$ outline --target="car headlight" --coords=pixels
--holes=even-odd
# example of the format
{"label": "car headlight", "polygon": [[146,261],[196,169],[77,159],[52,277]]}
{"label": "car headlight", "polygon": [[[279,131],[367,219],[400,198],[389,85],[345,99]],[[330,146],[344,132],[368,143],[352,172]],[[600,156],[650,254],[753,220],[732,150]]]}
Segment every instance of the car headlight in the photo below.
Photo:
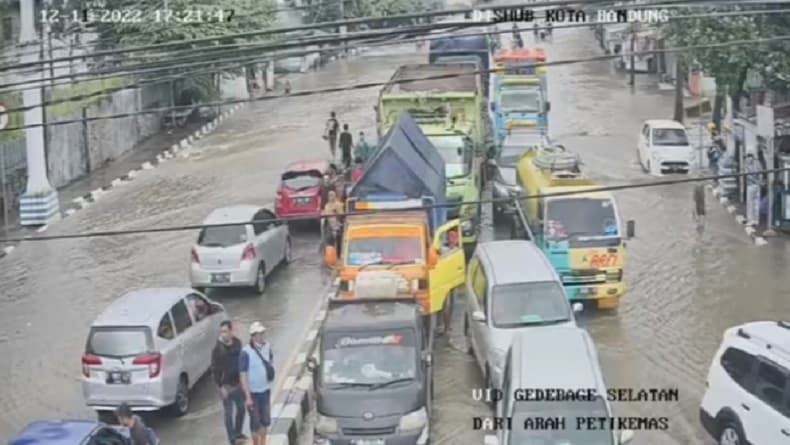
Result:
{"label": "car headlight", "polygon": [[461,226],[462,230],[467,231],[472,229],[473,227],[472,223],[470,220],[466,220],[462,222]]}
{"label": "car headlight", "polygon": [[337,433],[338,429],[337,420],[334,418],[328,417],[318,414],[316,423],[315,428],[316,432],[322,435],[329,435]]}
{"label": "car headlight", "polygon": [[399,430],[404,431],[415,431],[422,430],[426,426],[428,418],[426,409],[423,407],[418,410],[411,413],[405,415],[401,417],[399,424]]}

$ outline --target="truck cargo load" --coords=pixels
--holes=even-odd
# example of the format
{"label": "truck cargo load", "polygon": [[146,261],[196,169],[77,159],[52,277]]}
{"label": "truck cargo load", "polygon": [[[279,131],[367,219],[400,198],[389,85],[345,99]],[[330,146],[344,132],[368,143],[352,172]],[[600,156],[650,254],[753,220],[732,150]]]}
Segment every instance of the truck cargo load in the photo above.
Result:
{"label": "truck cargo load", "polygon": [[490,45],[487,36],[454,36],[433,40],[431,41],[429,51],[429,63],[433,64],[450,63],[457,63],[461,61],[473,61],[479,64],[479,70],[485,72],[480,74],[483,80],[483,92],[488,97],[488,81],[489,77],[488,72],[491,68],[490,57]]}

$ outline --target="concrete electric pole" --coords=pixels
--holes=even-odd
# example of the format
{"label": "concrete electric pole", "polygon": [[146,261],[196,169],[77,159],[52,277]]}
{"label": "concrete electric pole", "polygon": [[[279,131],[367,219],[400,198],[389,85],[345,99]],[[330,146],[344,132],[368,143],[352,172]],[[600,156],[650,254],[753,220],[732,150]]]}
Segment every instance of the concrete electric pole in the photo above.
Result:
{"label": "concrete electric pole", "polygon": [[[57,192],[53,188],[48,181],[45,155],[44,140],[43,113],[41,88],[44,70],[38,65],[36,71],[27,75],[39,79],[38,83],[31,85],[23,91],[23,101],[24,107],[35,107],[24,112],[24,125],[40,125],[35,127],[25,129],[27,168],[27,181],[26,192],[20,197],[20,224],[26,226],[40,226],[48,224],[60,218],[60,210]],[[21,62],[34,64],[40,61],[40,52],[30,50],[38,45],[35,27],[35,0],[20,0],[20,42],[24,52]]]}

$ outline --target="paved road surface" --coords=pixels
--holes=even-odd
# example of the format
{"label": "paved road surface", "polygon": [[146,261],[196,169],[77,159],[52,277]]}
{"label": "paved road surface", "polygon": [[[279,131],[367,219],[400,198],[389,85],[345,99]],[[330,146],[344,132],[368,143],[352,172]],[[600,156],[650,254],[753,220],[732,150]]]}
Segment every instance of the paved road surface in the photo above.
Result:
{"label": "paved road surface", "polygon": [[[125,291],[134,288],[179,285],[188,286],[189,249],[197,236],[192,231],[22,244],[0,265],[0,356],[5,357],[0,368],[0,378],[5,388],[0,395],[0,437],[10,437],[30,421],[48,418],[93,418],[93,413],[84,407],[80,385],[80,359],[90,323],[112,300]],[[174,160],[103,197],[99,202],[50,228],[48,234],[199,223],[213,208],[243,203],[271,204],[281,171],[292,160],[328,157],[328,149],[320,136],[331,109],[355,131],[375,128],[371,99],[375,91],[362,91],[261,102],[237,113],[210,137],[199,142],[191,158]],[[295,264],[275,273],[263,298],[243,292],[215,292],[210,295],[225,304],[230,314],[241,323],[241,332],[246,341],[246,325],[257,318],[270,327],[276,366],[282,367],[303,338],[311,312],[323,295],[327,276],[323,273],[316,234],[294,235]],[[193,412],[177,422],[169,419],[153,423],[165,443],[222,443],[224,435],[219,405],[212,385],[202,383],[193,396]],[[322,71],[305,75],[292,82],[294,91],[363,82],[385,81],[399,64],[420,61],[413,56],[401,58],[391,56],[363,58],[332,63]]]}

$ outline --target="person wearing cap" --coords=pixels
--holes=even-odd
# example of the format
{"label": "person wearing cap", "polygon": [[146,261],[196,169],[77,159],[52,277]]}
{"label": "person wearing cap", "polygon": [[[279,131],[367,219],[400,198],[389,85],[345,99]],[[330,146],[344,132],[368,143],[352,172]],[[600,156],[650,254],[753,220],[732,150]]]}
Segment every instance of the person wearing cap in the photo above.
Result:
{"label": "person wearing cap", "polygon": [[130,407],[127,403],[123,403],[116,409],[116,416],[120,424],[129,430],[131,445],[158,445],[158,440],[152,430],[145,425],[141,418],[133,413]]}
{"label": "person wearing cap", "polygon": [[265,445],[267,430],[271,423],[270,413],[271,399],[271,388],[275,373],[273,362],[273,353],[264,336],[266,329],[260,322],[256,321],[249,327],[250,341],[241,351],[239,367],[241,384],[244,392],[247,407],[250,414],[250,429],[254,445]]}

